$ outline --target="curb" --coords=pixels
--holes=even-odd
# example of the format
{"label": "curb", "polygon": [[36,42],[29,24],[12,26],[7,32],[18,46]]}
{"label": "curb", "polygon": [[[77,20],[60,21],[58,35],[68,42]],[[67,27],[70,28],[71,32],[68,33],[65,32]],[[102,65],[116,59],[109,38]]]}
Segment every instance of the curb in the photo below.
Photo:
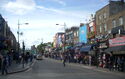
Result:
{"label": "curb", "polygon": [[35,59],[34,62],[33,61],[30,65],[23,69],[11,72],[8,73],[8,75],[15,74],[13,73],[18,73],[26,71],[32,67],[35,62]]}

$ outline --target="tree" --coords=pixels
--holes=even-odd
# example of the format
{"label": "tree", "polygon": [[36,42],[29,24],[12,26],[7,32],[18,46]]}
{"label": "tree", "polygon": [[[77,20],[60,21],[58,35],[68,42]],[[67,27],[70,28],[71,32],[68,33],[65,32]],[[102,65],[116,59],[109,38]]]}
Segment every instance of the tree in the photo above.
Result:
{"label": "tree", "polygon": [[46,44],[44,43],[42,43],[38,45],[37,48],[38,52],[40,53],[44,53]]}

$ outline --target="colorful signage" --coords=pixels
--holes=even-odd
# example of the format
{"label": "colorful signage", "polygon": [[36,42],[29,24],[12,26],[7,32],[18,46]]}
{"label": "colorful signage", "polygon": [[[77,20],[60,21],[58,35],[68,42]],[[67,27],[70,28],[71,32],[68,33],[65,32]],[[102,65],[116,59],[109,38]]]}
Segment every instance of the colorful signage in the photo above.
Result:
{"label": "colorful signage", "polygon": [[87,43],[87,27],[88,26],[84,25],[80,27],[79,30],[79,42],[86,43]]}
{"label": "colorful signage", "polygon": [[123,37],[119,37],[112,39],[109,40],[109,47],[118,46],[125,45],[125,36]]}

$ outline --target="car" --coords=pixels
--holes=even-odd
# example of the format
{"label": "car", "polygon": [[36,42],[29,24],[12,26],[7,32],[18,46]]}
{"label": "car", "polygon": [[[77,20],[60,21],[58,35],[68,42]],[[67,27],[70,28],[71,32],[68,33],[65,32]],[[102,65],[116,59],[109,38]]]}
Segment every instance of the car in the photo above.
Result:
{"label": "car", "polygon": [[38,60],[43,60],[43,56],[39,54],[36,56],[37,61]]}

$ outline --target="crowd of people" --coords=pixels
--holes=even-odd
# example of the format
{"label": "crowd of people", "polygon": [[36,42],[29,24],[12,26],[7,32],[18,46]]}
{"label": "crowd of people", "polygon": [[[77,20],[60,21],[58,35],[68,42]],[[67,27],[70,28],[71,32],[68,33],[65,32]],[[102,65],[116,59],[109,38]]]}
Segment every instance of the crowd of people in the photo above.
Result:
{"label": "crowd of people", "polygon": [[33,54],[32,54],[29,52],[23,53],[19,53],[13,50],[7,50],[5,49],[3,50],[4,49],[0,50],[0,70],[2,74],[2,75],[7,74],[8,74],[8,68],[11,67],[12,64],[27,64],[28,62],[32,62],[33,58]]}
{"label": "crowd of people", "polygon": [[[78,52],[76,52],[72,50],[67,50],[64,52],[58,52],[58,51],[46,53],[45,56],[46,57],[48,57],[59,60],[62,60],[66,62],[73,63],[77,63],[87,65],[100,67],[105,68],[107,68],[112,71],[112,70],[123,71],[121,72],[125,71],[125,57],[123,56],[114,56],[110,54],[102,53],[101,53],[98,55],[89,55],[89,53],[85,52],[84,53]],[[64,65],[65,67],[65,64]]]}

